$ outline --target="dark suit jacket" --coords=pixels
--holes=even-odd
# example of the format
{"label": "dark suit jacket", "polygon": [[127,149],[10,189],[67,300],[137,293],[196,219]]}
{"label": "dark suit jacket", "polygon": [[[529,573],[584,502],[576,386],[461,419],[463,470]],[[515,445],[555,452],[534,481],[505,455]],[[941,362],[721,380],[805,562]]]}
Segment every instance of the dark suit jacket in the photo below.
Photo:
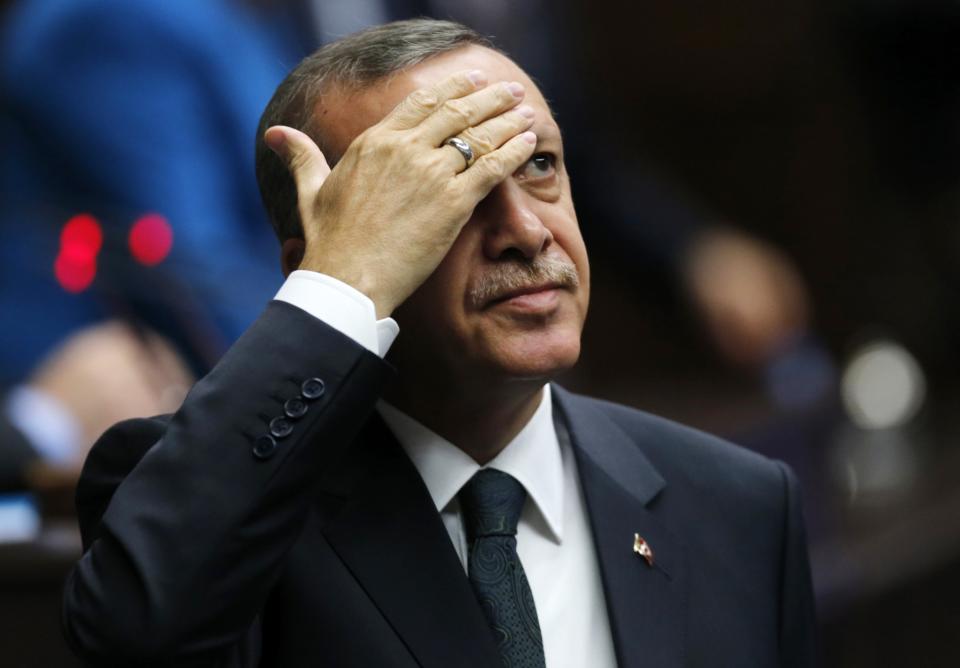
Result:
{"label": "dark suit jacket", "polygon": [[[275,301],[210,374],[199,382],[174,417],[122,422],[103,435],[86,463],[77,496],[85,553],[67,581],[64,605],[64,629],[75,651],[95,665],[335,666],[452,668],[489,668],[499,665],[496,647],[439,515],[419,475],[373,409],[390,366],[297,308]],[[813,605],[797,485],[787,467],[703,434],[634,410],[553,389],[556,407],[569,429],[590,517],[619,665],[628,668],[686,666],[806,666],[812,664]],[[309,378],[321,378],[326,388],[273,451],[257,440]],[[653,567],[632,551],[635,532],[644,537],[656,553]]]}

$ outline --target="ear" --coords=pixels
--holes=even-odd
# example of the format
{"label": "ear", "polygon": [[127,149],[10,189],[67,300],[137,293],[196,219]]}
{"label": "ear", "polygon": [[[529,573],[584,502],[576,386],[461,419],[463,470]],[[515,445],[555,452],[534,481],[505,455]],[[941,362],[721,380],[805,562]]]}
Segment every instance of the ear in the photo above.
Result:
{"label": "ear", "polygon": [[289,238],[283,242],[281,249],[281,266],[284,277],[288,277],[290,273],[298,268],[303,259],[305,250],[305,240],[300,238]]}

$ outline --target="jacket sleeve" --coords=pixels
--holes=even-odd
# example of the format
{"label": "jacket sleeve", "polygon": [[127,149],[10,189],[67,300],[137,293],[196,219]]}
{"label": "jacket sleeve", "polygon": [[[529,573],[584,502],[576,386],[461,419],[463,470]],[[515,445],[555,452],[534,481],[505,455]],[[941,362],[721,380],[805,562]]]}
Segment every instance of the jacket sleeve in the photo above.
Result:
{"label": "jacket sleeve", "polygon": [[312,483],[324,466],[347,448],[374,407],[390,365],[348,338],[290,304],[272,301],[263,314],[229,351],[211,373],[199,381],[166,426],[158,420],[121,423],[106,433],[92,450],[79,484],[77,498],[85,551],[66,583],[62,624],[69,642],[79,655],[94,665],[220,665],[242,645],[282,568],[284,557],[299,535],[310,504]]}
{"label": "jacket sleeve", "polygon": [[786,668],[810,668],[817,665],[815,604],[809,564],[807,544],[801,506],[800,487],[795,475],[785,464],[778,462],[783,476],[785,489],[785,514],[781,565],[779,643],[780,665]]}

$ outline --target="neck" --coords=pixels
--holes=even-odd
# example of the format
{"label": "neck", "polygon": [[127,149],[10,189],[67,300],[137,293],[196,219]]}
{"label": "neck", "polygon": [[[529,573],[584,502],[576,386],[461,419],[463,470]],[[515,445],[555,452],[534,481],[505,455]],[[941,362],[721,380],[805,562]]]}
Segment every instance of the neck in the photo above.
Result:
{"label": "neck", "polygon": [[510,443],[529,421],[539,406],[545,386],[543,381],[529,383],[514,383],[504,391],[479,393],[460,389],[454,392],[439,390],[434,392],[414,391],[400,384],[390,389],[385,396],[386,400],[459,448],[481,465],[488,463]]}

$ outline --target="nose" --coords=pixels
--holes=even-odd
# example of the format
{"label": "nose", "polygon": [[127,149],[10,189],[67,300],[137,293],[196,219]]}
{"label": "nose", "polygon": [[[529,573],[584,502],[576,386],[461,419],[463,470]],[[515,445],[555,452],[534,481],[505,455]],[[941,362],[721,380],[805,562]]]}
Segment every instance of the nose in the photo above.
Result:
{"label": "nose", "polygon": [[475,213],[481,220],[484,227],[483,248],[485,256],[492,260],[499,260],[511,256],[521,255],[524,259],[531,260],[544,251],[554,240],[551,232],[529,206],[529,195],[517,184],[509,180],[499,185],[479,204]]}

